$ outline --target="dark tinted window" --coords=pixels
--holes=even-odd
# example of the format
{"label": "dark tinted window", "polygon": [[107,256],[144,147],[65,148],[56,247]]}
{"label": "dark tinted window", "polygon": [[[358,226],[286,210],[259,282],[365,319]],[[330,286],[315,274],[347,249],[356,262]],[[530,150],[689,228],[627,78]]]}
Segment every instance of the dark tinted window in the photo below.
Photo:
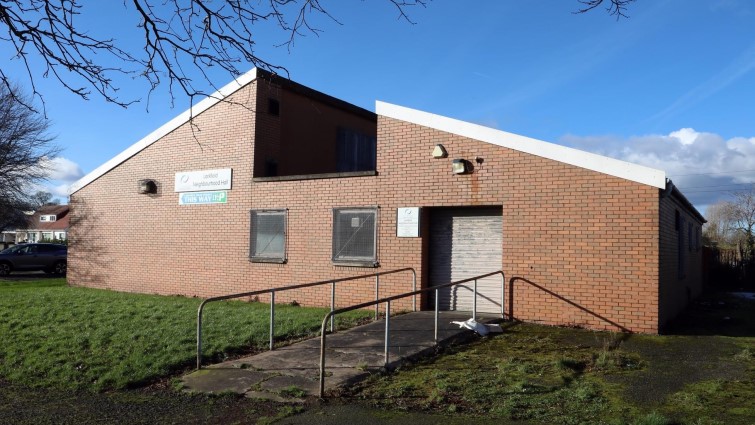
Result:
{"label": "dark tinted window", "polygon": [[337,172],[368,171],[376,170],[376,137],[345,128],[338,128],[337,151]]}

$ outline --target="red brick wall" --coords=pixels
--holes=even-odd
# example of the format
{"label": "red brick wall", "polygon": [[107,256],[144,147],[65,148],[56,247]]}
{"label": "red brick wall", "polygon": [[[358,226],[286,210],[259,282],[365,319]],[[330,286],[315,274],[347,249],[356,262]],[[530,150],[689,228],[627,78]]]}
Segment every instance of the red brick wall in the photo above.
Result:
{"label": "red brick wall", "polygon": [[[222,102],[196,118],[201,146],[193,137],[188,126],[183,126],[71,196],[75,220],[71,227],[70,283],[138,292],[210,296],[412,266],[424,277],[423,238],[396,238],[396,207],[421,207],[494,205],[503,207],[503,270],[514,283],[511,307],[506,312],[521,320],[656,333],[658,325],[659,202],[655,188],[385,117],[378,117],[378,176],[275,182],[252,182],[253,134],[278,135],[269,120],[256,120],[251,110]],[[378,269],[333,266],[331,262],[332,207],[379,206]],[[287,264],[272,264],[248,262],[250,208],[288,208]],[[172,186],[175,171],[233,167],[233,187],[226,205],[179,206]],[[374,298],[374,279],[341,285],[337,297],[339,306]],[[295,292],[277,299],[324,305],[329,302],[329,287]],[[381,278],[382,296],[412,289],[409,274]],[[453,157],[474,161],[475,156],[485,160],[471,175],[454,175],[449,171]],[[152,177],[161,183],[161,193],[152,197],[136,194],[136,180]],[[234,95],[254,105],[256,82]],[[439,142],[449,151],[449,158],[433,159],[429,152]],[[393,309],[409,309],[408,301]]]}
{"label": "red brick wall", "polygon": [[[195,128],[186,123],[71,196],[71,214],[69,262],[69,280],[71,284],[138,292],[206,296],[237,291],[249,275],[240,265],[245,265],[248,248],[248,222],[252,172],[252,153],[255,124],[253,109],[256,82],[232,95],[229,100],[240,104],[220,103],[194,118]],[[175,172],[229,167],[233,169],[233,189],[228,192],[228,204],[178,206],[178,194],[174,192]],[[158,182],[158,193],[154,195],[137,194],[137,181],[146,177]]]}
{"label": "red brick wall", "polygon": [[[660,257],[659,322],[661,328],[681,312],[688,303],[702,293],[702,248],[701,231],[702,225],[673,195],[660,200]],[[677,230],[675,224],[675,215],[678,210],[680,218],[684,221],[683,228]],[[681,271],[679,267],[680,255],[679,242],[680,232],[682,239],[681,253],[683,257]],[[690,222],[692,226],[692,239],[690,242],[689,227]]]}
{"label": "red brick wall", "polygon": [[[258,91],[258,102],[257,109],[260,113],[257,120],[265,124],[258,127],[256,151],[257,159],[255,163],[255,177],[266,177],[264,165],[266,160],[274,160],[278,165],[278,176],[284,176],[323,173],[335,173],[337,169],[337,143],[338,128],[343,127],[373,136],[376,134],[376,123],[374,119],[342,110],[335,106],[316,101],[301,94],[283,90],[276,84],[260,80]],[[268,113],[268,98],[278,99],[280,106],[280,115],[275,116]]]}

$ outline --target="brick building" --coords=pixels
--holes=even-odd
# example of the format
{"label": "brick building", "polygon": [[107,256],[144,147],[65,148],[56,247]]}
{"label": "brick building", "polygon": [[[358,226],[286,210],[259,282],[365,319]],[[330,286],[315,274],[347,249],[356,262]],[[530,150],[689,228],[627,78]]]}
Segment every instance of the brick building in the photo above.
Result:
{"label": "brick building", "polygon": [[[506,272],[505,314],[526,321],[655,333],[701,291],[701,216],[661,171],[379,101],[374,113],[265,72],[254,69],[88,174],[72,187],[68,277],[70,284],[126,291],[206,297],[408,267],[415,268],[422,288],[497,270]],[[337,303],[340,307],[374,298],[373,279],[338,285]],[[312,305],[329,305],[329,286],[282,294],[280,300]],[[481,281],[480,310],[500,311],[500,277]],[[441,293],[441,306],[450,309],[469,309],[471,292],[463,287]],[[409,277],[398,274],[381,278],[381,296],[412,290]]]}

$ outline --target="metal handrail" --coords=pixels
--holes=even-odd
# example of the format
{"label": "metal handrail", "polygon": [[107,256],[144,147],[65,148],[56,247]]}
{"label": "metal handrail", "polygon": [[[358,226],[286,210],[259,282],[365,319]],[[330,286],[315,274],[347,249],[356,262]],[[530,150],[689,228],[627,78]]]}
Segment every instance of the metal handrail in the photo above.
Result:
{"label": "metal handrail", "polygon": [[[379,276],[409,271],[412,271],[412,289],[416,291],[416,272],[414,268],[409,267],[399,269],[343,278],[325,280],[307,283],[290,285],[286,286],[228,295],[213,297],[203,300],[198,309],[197,316],[197,370],[201,369],[202,343],[202,315],[205,305],[211,302],[259,295],[270,293],[271,297],[270,304],[270,319],[269,342],[269,349],[273,351],[274,345],[275,294],[275,293],[289,290],[305,288],[327,284],[331,284],[331,313],[335,310],[335,297],[336,283],[341,282],[375,277],[375,298],[379,300]],[[334,319],[335,314],[331,314],[330,329],[332,333],[334,330]],[[413,302],[414,312],[417,309],[415,296]],[[375,321],[379,317],[377,308],[375,314]]]}
{"label": "metal handrail", "polygon": [[325,383],[325,362],[326,328],[328,321],[333,315],[364,308],[374,305],[378,306],[381,303],[386,303],[385,311],[386,311],[384,358],[384,364],[387,365],[389,361],[390,305],[392,301],[412,296],[416,299],[416,295],[435,290],[434,332],[434,342],[438,344],[439,296],[438,290],[468,282],[473,281],[473,305],[472,316],[476,321],[477,315],[477,280],[498,274],[501,274],[501,318],[504,318],[505,275],[502,270],[496,271],[449,283],[430,287],[384,298],[330,311],[323,320],[321,328],[320,367],[320,382],[319,397],[324,399]]}

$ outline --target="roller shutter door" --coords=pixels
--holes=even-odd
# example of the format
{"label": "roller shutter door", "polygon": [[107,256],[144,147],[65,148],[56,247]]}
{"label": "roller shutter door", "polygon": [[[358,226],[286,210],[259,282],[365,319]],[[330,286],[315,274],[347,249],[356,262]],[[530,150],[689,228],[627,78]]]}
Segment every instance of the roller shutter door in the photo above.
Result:
{"label": "roller shutter door", "polygon": [[[430,286],[439,285],[499,270],[502,266],[502,208],[456,208],[454,209],[432,209],[430,215],[430,245],[429,249],[430,265]],[[499,275],[478,280],[478,291],[477,312],[501,313],[501,279]],[[473,282],[439,290],[440,309],[451,310],[472,311]],[[430,302],[434,304],[434,294]]]}

